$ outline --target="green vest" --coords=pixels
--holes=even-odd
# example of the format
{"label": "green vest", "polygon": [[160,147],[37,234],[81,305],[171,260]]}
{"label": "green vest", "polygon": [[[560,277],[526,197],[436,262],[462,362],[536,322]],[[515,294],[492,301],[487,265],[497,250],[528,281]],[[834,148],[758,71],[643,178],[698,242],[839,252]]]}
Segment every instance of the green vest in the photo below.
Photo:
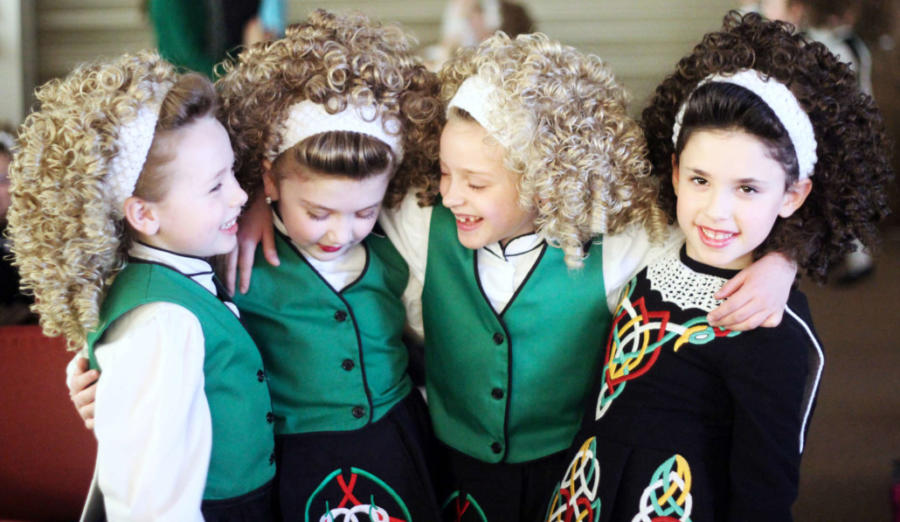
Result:
{"label": "green vest", "polygon": [[370,235],[362,244],[366,250],[367,265],[359,278],[339,292],[332,288],[283,235],[276,231],[276,246],[281,265],[273,268],[263,257],[261,247],[257,250],[249,293],[234,297],[248,330],[259,346],[269,378],[277,434],[356,430],[378,420],[413,388],[407,372],[408,353],[402,339],[406,311],[400,298],[408,282],[408,267],[388,240]]}
{"label": "green vest", "polygon": [[479,285],[474,251],[458,243],[454,217],[445,207],[435,206],[432,214],[423,300],[427,395],[433,424],[438,438],[455,449],[483,461],[516,463],[537,459],[568,448],[578,430],[594,378],[598,373],[610,320],[605,296],[601,245],[594,243],[581,271],[567,270],[562,250],[545,245],[534,267],[501,315],[496,314]]}
{"label": "green vest", "polygon": [[265,384],[262,361],[255,345],[234,314],[214,295],[193,280],[170,268],[156,263],[131,262],[118,274],[101,307],[99,327],[88,335],[88,352],[92,368],[99,368],[94,352],[95,345],[109,326],[120,316],[141,305],[154,302],[170,302],[184,307],[197,317],[202,328],[205,343],[204,370],[204,390],[209,407],[212,425],[212,448],[203,499],[208,500],[227,499],[245,494],[262,486],[274,477],[274,439],[272,423],[266,422],[270,407],[269,391]]}

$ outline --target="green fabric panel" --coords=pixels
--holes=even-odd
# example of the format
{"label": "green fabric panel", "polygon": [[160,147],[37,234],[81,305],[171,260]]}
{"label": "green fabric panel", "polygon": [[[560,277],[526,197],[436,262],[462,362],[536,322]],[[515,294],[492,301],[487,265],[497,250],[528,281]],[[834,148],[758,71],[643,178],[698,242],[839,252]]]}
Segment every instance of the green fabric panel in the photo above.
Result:
{"label": "green fabric panel", "polygon": [[604,289],[601,244],[593,244],[582,271],[567,270],[561,249],[546,246],[531,273],[501,316],[495,313],[478,284],[475,253],[458,242],[454,217],[445,207],[435,206],[432,215],[423,301],[426,346],[426,381],[430,410],[437,437],[461,452],[487,462],[522,462],[537,459],[568,448],[579,426],[590,388],[598,369],[610,320]]}
{"label": "green fabric panel", "polygon": [[270,458],[274,450],[274,435],[272,425],[265,420],[270,408],[269,392],[264,380],[259,379],[258,372],[263,369],[261,357],[255,345],[234,314],[220,301],[198,283],[170,268],[159,264],[136,262],[128,265],[118,274],[101,308],[101,325],[88,337],[88,349],[92,367],[97,368],[94,346],[112,322],[134,308],[152,302],[170,302],[186,308],[198,318],[202,327],[206,348],[204,362],[205,392],[211,415],[213,441],[204,499],[215,500],[240,496],[262,486],[274,477],[275,467]]}
{"label": "green fabric panel", "polygon": [[400,298],[408,282],[407,266],[388,240],[370,235],[363,243],[367,254],[367,264],[362,276],[339,293],[323,279],[282,234],[276,232],[276,248],[282,265],[273,268],[263,257],[261,248],[257,250],[249,293],[234,297],[248,330],[260,348],[268,374],[278,434],[355,430],[376,421],[410,392],[412,385],[407,373],[408,353],[402,341],[405,310]]}
{"label": "green fabric panel", "polygon": [[151,0],[149,4],[149,15],[156,37],[158,51],[163,58],[174,64],[205,75],[213,79],[213,66],[226,57],[223,48],[220,53],[209,40],[210,15],[206,9],[206,3],[201,0]]}

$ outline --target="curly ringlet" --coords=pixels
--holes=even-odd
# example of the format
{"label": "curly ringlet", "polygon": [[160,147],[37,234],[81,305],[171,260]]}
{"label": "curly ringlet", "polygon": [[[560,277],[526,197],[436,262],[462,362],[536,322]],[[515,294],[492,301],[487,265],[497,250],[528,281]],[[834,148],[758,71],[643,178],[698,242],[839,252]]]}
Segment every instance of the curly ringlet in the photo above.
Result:
{"label": "curly ringlet", "polygon": [[[124,221],[114,217],[111,198],[105,193],[104,182],[109,162],[118,152],[116,144],[120,127],[133,119],[152,96],[151,85],[174,84],[164,99],[149,156],[167,157],[163,152],[156,152],[160,130],[175,130],[165,125],[181,125],[193,120],[170,115],[182,111],[182,104],[172,101],[180,96],[195,100],[190,92],[198,88],[212,99],[211,111],[215,111],[215,92],[208,81],[195,75],[178,76],[173,67],[150,50],[79,65],[66,78],[51,80],[35,92],[41,108],[27,117],[20,130],[18,151],[11,166],[12,198],[9,219],[15,264],[19,267],[23,289],[34,293],[36,302],[33,308],[40,316],[40,323],[47,336],[65,335],[70,349],[78,349],[84,344],[87,333],[97,325],[100,305],[106,289],[125,262],[130,236]],[[147,160],[134,193],[140,196],[141,184],[147,186],[145,193],[152,198],[156,183],[147,184],[146,177],[155,176],[160,183],[158,168],[165,160]]]}
{"label": "curly ringlet", "polygon": [[439,182],[437,163],[440,131],[443,122],[437,77],[423,66],[415,53],[415,40],[398,26],[379,23],[360,14],[337,15],[321,10],[313,11],[306,22],[289,27],[284,38],[251,46],[243,51],[236,60],[223,64],[217,86],[222,98],[223,119],[235,150],[237,176],[243,187],[252,196],[262,183],[263,159],[275,160],[280,138],[277,131],[293,104],[306,100],[321,104],[334,113],[344,110],[349,104],[374,105],[382,120],[399,122],[403,139],[404,157],[391,180],[384,201],[385,206],[394,207],[411,188],[418,188],[421,204],[432,204]]}
{"label": "curly ringlet", "polygon": [[871,97],[859,91],[854,73],[819,43],[811,42],[795,32],[789,24],[765,21],[758,15],[732,12],[725,16],[722,30],[707,34],[691,53],[679,61],[674,72],[662,82],[642,116],[642,124],[649,146],[653,172],[661,180],[660,203],[670,222],[676,221],[676,199],[671,181],[674,147],[672,141],[673,125],[678,109],[703,78],[713,73],[731,73],[750,67],[787,85],[811,119],[817,143],[817,160],[812,178],[813,188],[804,205],[787,219],[778,218],[768,239],[753,252],[756,259],[770,251],[779,251],[791,258],[814,280],[823,280],[830,269],[854,248],[853,238],[858,238],[867,248],[874,249],[878,243],[877,222],[889,214],[887,188],[893,177],[890,165],[890,147],[881,117]]}
{"label": "curly ringlet", "polygon": [[583,54],[540,33],[520,35],[514,40],[499,32],[474,48],[460,49],[439,73],[443,100],[449,101],[466,78],[478,74],[499,90],[500,106],[491,107],[499,142],[506,144],[505,166],[519,175],[519,205],[527,211],[537,209],[536,230],[551,243],[563,249],[567,265],[575,269],[582,265],[584,244],[599,234],[614,234],[629,223],[641,223],[656,240],[665,234],[665,216],[654,206],[657,196],[656,181],[650,174],[646,145],[638,124],[626,113],[627,95],[604,62],[596,56]]}

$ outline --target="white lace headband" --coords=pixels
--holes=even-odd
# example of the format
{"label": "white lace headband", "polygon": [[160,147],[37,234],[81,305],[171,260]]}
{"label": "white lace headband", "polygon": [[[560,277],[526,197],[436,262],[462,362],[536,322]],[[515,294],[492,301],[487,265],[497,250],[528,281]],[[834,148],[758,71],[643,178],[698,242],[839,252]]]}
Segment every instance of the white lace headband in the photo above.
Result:
{"label": "white lace headband", "polygon": [[172,82],[162,82],[147,86],[151,97],[139,108],[135,118],[119,127],[116,142],[117,151],[115,156],[109,160],[104,185],[113,206],[113,214],[120,219],[124,216],[124,203],[133,193],[154,137],[155,129],[163,99],[172,85]]}
{"label": "white lace headband", "polygon": [[491,108],[497,106],[499,93],[497,88],[478,74],[467,78],[462,82],[454,95],[448,103],[447,110],[447,116],[449,117],[451,108],[456,107],[464,110],[472,116],[488,133],[499,141],[504,147],[509,148],[509,143],[506,143],[500,130],[500,126],[494,123]]}
{"label": "white lace headband", "polygon": [[306,100],[291,106],[280,130],[281,142],[276,153],[278,155],[310,136],[331,131],[348,131],[361,133],[375,138],[390,146],[395,156],[397,165],[401,164],[404,152],[400,122],[395,119],[386,120],[377,116],[375,106],[362,106],[348,105],[346,109],[336,114],[329,114],[323,105]]}
{"label": "white lace headband", "polygon": [[[770,77],[764,79],[759,72],[751,69],[744,69],[732,75],[710,75],[703,79],[695,88],[710,82],[730,83],[746,88],[761,98],[773,111],[788,133],[797,155],[800,179],[808,179],[813,173],[817,158],[816,151],[817,147],[813,127],[808,115],[802,108],[796,98],[784,84]],[[673,128],[673,143],[677,144],[687,99],[678,110]]]}

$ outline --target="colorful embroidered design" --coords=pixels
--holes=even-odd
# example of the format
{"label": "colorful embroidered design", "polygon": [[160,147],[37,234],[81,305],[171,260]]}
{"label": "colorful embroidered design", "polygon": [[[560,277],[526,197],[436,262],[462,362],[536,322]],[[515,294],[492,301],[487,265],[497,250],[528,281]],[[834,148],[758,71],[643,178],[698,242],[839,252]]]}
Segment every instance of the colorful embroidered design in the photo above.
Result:
{"label": "colorful embroidered design", "polygon": [[[318,518],[318,522],[410,522],[412,518],[406,505],[397,493],[386,483],[374,475],[359,468],[350,467],[349,482],[345,480],[339,469],[329,474],[315,490],[307,502],[305,517],[306,522],[312,521],[311,514],[314,505],[325,505],[325,513]],[[383,505],[377,505],[375,501],[375,495],[371,494],[368,499],[369,503],[365,504],[355,496],[354,491],[360,478],[369,481],[377,487],[373,489],[379,489],[385,492],[395,502],[402,514],[399,518],[389,514]],[[331,507],[328,499],[317,499],[320,493],[330,484],[333,479],[343,493],[343,497],[336,507]]]}
{"label": "colorful embroidered design", "polygon": [[678,351],[684,344],[702,345],[720,337],[732,337],[741,333],[708,325],[704,316],[695,317],[683,324],[670,323],[671,314],[667,311],[656,312],[647,310],[644,297],[631,301],[637,278],[633,278],[627,285],[615,313],[607,344],[601,386],[594,418],[601,419],[612,403],[624,390],[627,382],[637,378],[649,371],[658,359],[661,347],[674,338],[674,350]]}
{"label": "colorful embroidered design", "polygon": [[675,454],[661,465],[653,474],[650,485],[644,490],[640,500],[640,509],[631,522],[667,522],[672,521],[689,522],[692,508],[692,497],[690,493],[691,483],[691,471],[687,462],[680,454]]}
{"label": "colorful embroidered design", "polygon": [[[474,513],[479,522],[487,522],[488,518],[478,503],[471,495],[467,494],[464,495],[458,490],[451,494],[443,504],[442,509],[445,513],[449,509],[453,508],[452,519],[455,522],[461,522],[464,516],[467,512]],[[446,515],[444,518],[447,519]]]}
{"label": "colorful embroidered design", "polygon": [[557,485],[556,492],[548,510],[548,514],[546,518],[547,522],[597,522],[600,516],[601,508],[601,502],[597,495],[600,477],[600,466],[596,456],[596,437],[591,437],[582,444],[568,468],[562,482]]}

